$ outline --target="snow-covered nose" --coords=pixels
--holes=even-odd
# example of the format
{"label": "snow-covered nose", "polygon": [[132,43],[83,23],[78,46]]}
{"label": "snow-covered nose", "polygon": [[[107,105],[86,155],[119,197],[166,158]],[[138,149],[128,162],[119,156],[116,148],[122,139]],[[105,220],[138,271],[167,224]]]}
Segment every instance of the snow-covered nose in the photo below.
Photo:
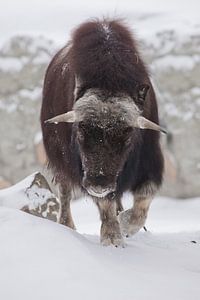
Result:
{"label": "snow-covered nose", "polygon": [[103,175],[93,176],[85,174],[84,178],[83,179],[82,186],[86,189],[89,194],[96,197],[100,197],[100,198],[104,197],[110,193],[115,191],[116,187],[116,184],[114,178],[112,178],[112,179]]}

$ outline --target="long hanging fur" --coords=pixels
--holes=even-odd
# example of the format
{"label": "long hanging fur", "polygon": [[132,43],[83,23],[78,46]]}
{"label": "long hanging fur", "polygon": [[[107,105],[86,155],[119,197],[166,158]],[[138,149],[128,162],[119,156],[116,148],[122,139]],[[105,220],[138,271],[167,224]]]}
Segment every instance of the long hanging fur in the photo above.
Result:
{"label": "long hanging fur", "polygon": [[[158,124],[158,115],[156,99],[154,91],[150,81],[147,69],[138,51],[136,42],[132,34],[129,30],[122,22],[115,20],[96,20],[82,24],[73,32],[71,41],[62,49],[58,52],[52,60],[47,70],[44,83],[43,94],[43,99],[41,113],[41,122],[44,144],[50,166],[54,173],[56,180],[63,183],[67,182],[74,186],[80,186],[83,175],[79,151],[76,145],[71,124],[61,123],[55,126],[55,124],[44,124],[44,121],[57,115],[71,110],[75,101],[82,97],[87,90],[95,88],[103,90],[109,95],[114,96],[118,93],[125,93],[137,103],[136,92],[139,83],[144,84],[148,84],[150,88],[143,107],[143,116]],[[151,130],[145,130],[141,132],[141,142],[138,148],[134,147],[126,161],[123,171],[118,181],[118,191],[121,193],[128,189],[134,191],[138,189],[144,182],[151,181],[158,187],[162,182],[163,164],[163,159],[159,143],[159,133]],[[81,85],[75,94],[75,80],[78,78]]]}

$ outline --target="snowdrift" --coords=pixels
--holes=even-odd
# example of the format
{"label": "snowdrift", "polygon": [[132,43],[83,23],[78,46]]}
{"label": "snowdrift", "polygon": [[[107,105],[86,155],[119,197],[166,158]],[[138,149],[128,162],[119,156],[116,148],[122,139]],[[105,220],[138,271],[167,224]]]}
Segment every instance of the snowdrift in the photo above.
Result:
{"label": "snowdrift", "polygon": [[[99,229],[100,223],[96,207],[91,200],[83,199],[73,203],[72,208],[78,232],[72,230],[54,222],[27,214],[15,208],[0,207],[0,280],[1,284],[0,293],[0,299],[5,300],[59,299],[60,298],[77,300],[82,299],[94,300],[105,299],[121,300],[142,299],[177,299],[198,299],[200,291],[199,281],[200,277],[200,224],[199,219],[200,199],[176,201],[169,199],[159,198],[155,199],[151,208],[147,224],[148,232],[141,231],[133,237],[126,240],[126,248],[102,247],[99,242]],[[125,194],[125,207],[130,205],[130,196]]]}

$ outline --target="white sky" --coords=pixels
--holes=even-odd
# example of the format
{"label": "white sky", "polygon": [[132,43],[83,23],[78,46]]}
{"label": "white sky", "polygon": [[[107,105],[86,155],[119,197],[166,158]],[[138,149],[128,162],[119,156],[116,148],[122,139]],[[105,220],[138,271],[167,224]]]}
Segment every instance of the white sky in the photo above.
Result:
{"label": "white sky", "polygon": [[[148,14],[152,16],[151,20],[157,17],[158,13],[169,17],[161,17],[158,24],[162,27],[164,24],[173,26],[181,20],[185,20],[189,25],[195,22],[199,24],[200,0],[112,0],[60,0],[0,0],[0,42],[4,42],[8,37],[17,34],[43,34],[55,40],[59,43],[63,43],[67,38],[71,29],[82,21],[92,17],[101,17],[102,15],[112,17],[123,17],[133,24],[137,31],[146,32],[153,23],[144,23],[142,26],[137,23],[141,21],[141,15]],[[152,30],[154,30],[157,25],[154,24]],[[137,20],[140,16],[140,21]]]}

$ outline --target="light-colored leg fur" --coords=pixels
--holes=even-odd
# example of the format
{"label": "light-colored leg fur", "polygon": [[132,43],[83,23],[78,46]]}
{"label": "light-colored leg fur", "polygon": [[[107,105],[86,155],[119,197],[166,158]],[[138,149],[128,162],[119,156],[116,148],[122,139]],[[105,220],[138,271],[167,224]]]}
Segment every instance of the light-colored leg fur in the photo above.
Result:
{"label": "light-colored leg fur", "polygon": [[72,218],[71,212],[70,203],[72,196],[72,192],[70,188],[64,187],[61,184],[59,187],[59,197],[61,205],[60,223],[73,229],[76,229]]}
{"label": "light-colored leg fur", "polygon": [[121,198],[120,198],[116,200],[116,214],[119,215],[121,211],[122,212],[124,210],[123,207],[121,200]]}
{"label": "light-colored leg fur", "polygon": [[149,208],[154,195],[156,190],[156,186],[152,184],[147,184],[139,190],[134,194],[134,204],[132,208],[120,213],[118,217],[120,224],[122,234],[127,237],[133,235],[139,231],[145,224]]}
{"label": "light-colored leg fur", "polygon": [[97,205],[99,210],[102,223],[101,228],[101,242],[104,246],[113,245],[117,247],[120,246],[124,247],[124,243],[122,235],[120,230],[120,226],[118,220],[117,221],[116,207],[116,203],[115,201],[100,199],[102,200],[97,200],[95,201]]}

